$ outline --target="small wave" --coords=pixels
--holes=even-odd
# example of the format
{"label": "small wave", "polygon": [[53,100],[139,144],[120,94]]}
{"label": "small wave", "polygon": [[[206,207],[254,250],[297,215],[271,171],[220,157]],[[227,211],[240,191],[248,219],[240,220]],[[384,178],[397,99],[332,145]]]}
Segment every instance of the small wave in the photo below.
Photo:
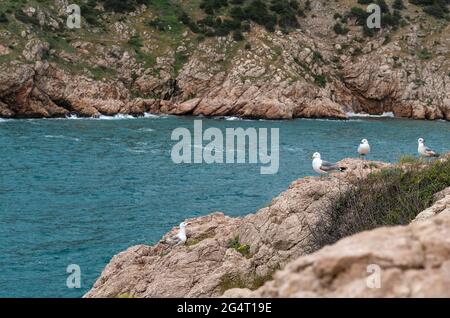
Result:
{"label": "small wave", "polygon": [[83,120],[121,120],[128,119],[149,118],[164,118],[167,116],[161,116],[148,113],[144,113],[144,115],[142,116],[135,116],[127,114],[117,114],[112,116],[106,115],[101,115],[97,117],[81,117],[74,114],[69,115],[65,117],[65,119],[78,120],[82,119]]}
{"label": "small wave", "polygon": [[133,119],[137,118],[131,115],[122,114],[118,114],[113,116],[101,115],[97,118],[94,119],[105,120],[117,120],[129,119]]}
{"label": "small wave", "polygon": [[144,113],[144,118],[158,118],[162,116],[150,113]]}
{"label": "small wave", "polygon": [[[296,118],[295,120],[307,121],[324,122],[329,122],[342,123],[346,123],[350,122],[348,119],[342,119],[324,118]],[[352,119],[351,122],[364,121],[362,119],[358,119],[356,116],[355,119]]]}
{"label": "small wave", "polygon": [[147,151],[142,149],[136,149],[128,148],[127,151],[131,153],[140,154],[147,153]]}
{"label": "small wave", "polygon": [[[212,117],[212,119],[217,120],[234,121],[268,121],[265,119],[255,119],[243,118],[235,116],[214,116],[216,117]],[[200,118],[205,116],[197,116],[200,117]]]}
{"label": "small wave", "polygon": [[228,121],[238,121],[243,119],[238,117],[232,116],[230,117],[225,117],[224,119]]}
{"label": "small wave", "polygon": [[43,137],[53,139],[61,139],[74,141],[79,142],[80,140],[79,138],[71,137],[60,135],[46,135]]}
{"label": "small wave", "polygon": [[145,132],[153,132],[156,130],[149,128],[141,128],[139,129],[138,130],[138,131]]}
{"label": "small wave", "polygon": [[360,113],[348,112],[347,115],[350,118],[354,117],[356,118],[360,117],[369,118],[394,118],[395,116],[393,112],[386,112],[380,115],[373,115],[365,113]]}
{"label": "small wave", "polygon": [[0,117],[0,122],[5,122],[9,120],[2,118],[1,119]]}

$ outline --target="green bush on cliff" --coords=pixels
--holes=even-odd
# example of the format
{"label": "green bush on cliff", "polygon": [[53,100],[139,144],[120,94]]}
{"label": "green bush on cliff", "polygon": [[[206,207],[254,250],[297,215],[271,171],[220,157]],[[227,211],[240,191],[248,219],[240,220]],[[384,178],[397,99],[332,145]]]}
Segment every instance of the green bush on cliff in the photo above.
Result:
{"label": "green bush on cliff", "polygon": [[0,23],[6,23],[4,24],[8,23],[9,20],[8,19],[6,15],[4,15],[6,14],[2,12],[1,14],[0,12]]}
{"label": "green bush on cliff", "polygon": [[353,186],[342,189],[341,194],[323,211],[321,223],[312,230],[313,237],[312,252],[326,245],[332,244],[342,238],[364,231],[383,226],[405,225],[410,223],[420,212],[432,205],[434,194],[450,186],[450,160],[427,163],[417,160],[407,160],[408,166],[391,168],[369,175],[368,178],[357,181]]}
{"label": "green bush on cliff", "polygon": [[410,3],[423,7],[423,11],[428,14],[435,17],[435,18],[442,19],[448,17],[449,11],[449,10],[448,6],[450,2],[447,0],[409,0]]}
{"label": "green bush on cliff", "polygon": [[245,257],[249,258],[251,256],[250,251],[250,246],[245,244],[241,244],[240,241],[239,236],[235,237],[235,238],[228,241],[228,248],[230,248],[234,249],[238,252]]}

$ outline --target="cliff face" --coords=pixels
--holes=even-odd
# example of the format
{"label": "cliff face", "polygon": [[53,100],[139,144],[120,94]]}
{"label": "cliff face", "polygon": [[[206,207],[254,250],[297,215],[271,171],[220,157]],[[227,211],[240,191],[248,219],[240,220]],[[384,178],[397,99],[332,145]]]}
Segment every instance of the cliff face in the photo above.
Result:
{"label": "cliff face", "polygon": [[[68,30],[65,25],[64,1],[44,1],[38,6],[16,4],[7,0],[10,10],[6,12],[7,22],[0,22],[0,117],[49,117],[76,114],[84,116],[113,115],[119,113],[141,114],[145,112],[215,116],[229,115],[256,118],[268,118],[323,117],[346,118],[348,112],[378,114],[393,112],[396,116],[423,119],[450,119],[449,66],[450,29],[447,21],[429,16],[418,7],[407,2],[401,13],[403,22],[395,27],[385,26],[372,37],[364,36],[355,16],[348,15],[350,8],[359,6],[356,1],[312,1],[308,7],[301,1],[302,15],[296,18],[299,24],[288,29],[280,28],[270,31],[254,22],[243,40],[232,36],[206,36],[195,33],[187,26],[172,20],[177,18],[172,8],[184,9],[191,18],[201,19],[208,15],[197,7],[168,1],[165,7],[149,2],[148,6],[137,6],[136,10],[126,13],[108,12],[98,0],[96,21],[87,16],[91,9],[85,11],[82,28],[78,30]],[[345,25],[347,34],[339,35],[334,30],[337,24]]]}
{"label": "cliff face", "polygon": [[86,297],[113,297],[123,294],[127,294],[137,297],[212,297],[222,295],[224,291],[232,288],[248,286],[256,288],[271,278],[275,271],[300,256],[309,253],[315,237],[315,228],[324,221],[323,215],[339,194],[352,187],[354,182],[387,165],[380,163],[364,163],[359,160],[347,159],[341,163],[348,167],[348,172],[324,179],[318,177],[301,179],[293,183],[287,191],[278,197],[267,207],[244,218],[229,218],[220,213],[188,221],[187,231],[188,239],[186,246],[170,246],[164,243],[168,237],[173,236],[178,229],[171,230],[156,246],[137,246],[115,256],[111,261]]}
{"label": "cliff face", "polygon": [[[341,200],[342,195],[354,188],[358,182],[366,181],[369,174],[386,168],[386,164],[347,159],[340,163],[348,167],[348,171],[328,178],[310,177],[296,181],[267,207],[243,218],[230,218],[218,213],[186,221],[188,239],[185,246],[171,246],[165,242],[177,232],[175,228],[153,246],[135,246],[113,257],[91,290],[84,297],[116,297],[122,295],[137,297],[380,297],[449,297],[450,283],[450,187],[434,195],[435,203],[417,216],[409,226],[383,227],[349,236],[316,252],[317,227],[324,227],[328,217],[327,210]],[[379,279],[372,276],[369,268],[380,272]]]}
{"label": "cliff face", "polygon": [[[267,297],[271,298],[304,297],[436,297],[450,297],[450,238],[448,234],[450,230],[450,194],[443,199],[430,209],[439,211],[439,215],[404,227],[382,228],[360,234],[344,239],[336,244],[325,248],[316,253],[302,257],[291,263],[275,275],[275,279],[254,292],[247,289],[235,289],[225,292],[225,297]],[[380,270],[377,285],[371,280],[373,272],[367,270],[374,265]],[[424,213],[429,214],[430,210]]]}

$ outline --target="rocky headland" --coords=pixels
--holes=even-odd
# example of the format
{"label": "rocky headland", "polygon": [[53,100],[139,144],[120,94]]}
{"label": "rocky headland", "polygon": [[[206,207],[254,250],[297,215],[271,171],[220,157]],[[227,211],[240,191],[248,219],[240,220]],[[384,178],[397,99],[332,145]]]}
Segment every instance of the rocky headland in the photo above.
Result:
{"label": "rocky headland", "polygon": [[[327,178],[307,177],[293,182],[287,191],[275,198],[270,205],[253,214],[240,218],[233,218],[217,213],[187,221],[188,239],[185,245],[175,247],[165,244],[166,240],[178,231],[176,227],[154,246],[135,246],[113,257],[93,287],[84,297],[119,297],[123,295],[134,297],[348,297],[415,297],[450,296],[450,243],[448,233],[450,229],[450,188],[446,188],[430,197],[431,206],[420,213],[414,213],[401,222],[403,226],[391,227],[383,226],[392,215],[386,214],[381,222],[370,227],[365,231],[357,229],[344,230],[350,225],[358,227],[356,212],[345,216],[344,223],[335,223],[332,212],[347,202],[354,203],[352,195],[360,189],[362,183],[371,182],[368,204],[379,204],[378,194],[384,195],[383,189],[395,196],[387,181],[393,179],[398,174],[405,186],[410,175],[423,191],[428,191],[429,181],[416,181],[423,178],[421,172],[443,174],[435,180],[445,180],[449,167],[447,159],[428,168],[421,163],[405,164],[393,166],[379,162],[370,162],[347,158],[340,163],[348,167],[348,171]],[[381,289],[368,289],[366,283],[368,275],[366,267],[376,263],[382,270]],[[369,219],[377,216],[377,205],[372,212],[369,207],[361,209],[363,218]],[[327,227],[330,232],[343,234],[328,241],[322,237]],[[445,183],[432,182],[432,188],[449,186]],[[391,201],[386,197],[382,197],[381,201]]]}
{"label": "rocky headland", "polygon": [[[267,25],[250,14],[238,18],[231,5],[225,11],[231,17],[176,1],[148,1],[147,5],[114,7],[114,1],[89,1],[82,6],[82,28],[70,30],[66,25],[66,0],[48,0],[34,6],[6,0],[0,15],[0,117],[11,118],[38,117],[91,116],[124,114],[141,115],[147,112],[181,115],[232,116],[251,118],[288,119],[300,117],[315,118],[324,117],[346,119],[349,113],[363,113],[378,115],[389,112],[398,117],[421,119],[450,119],[450,31],[447,19],[426,14],[421,6],[404,1],[403,8],[397,8],[388,0],[381,30],[367,35],[360,22],[365,7],[355,1],[299,1],[289,6],[295,17],[278,16],[278,26]],[[268,17],[277,17],[277,9],[267,4]],[[270,1],[258,1],[260,8]]]}

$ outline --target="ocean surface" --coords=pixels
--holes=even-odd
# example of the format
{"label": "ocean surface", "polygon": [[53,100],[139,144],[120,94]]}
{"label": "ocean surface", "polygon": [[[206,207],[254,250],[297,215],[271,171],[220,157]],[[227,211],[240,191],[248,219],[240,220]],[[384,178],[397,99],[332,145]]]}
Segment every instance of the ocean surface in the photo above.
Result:
{"label": "ocean surface", "polygon": [[[195,118],[163,117],[150,116],[136,119],[124,116],[115,118],[87,119],[0,120],[0,297],[80,297],[91,288],[94,282],[113,255],[137,244],[154,244],[165,233],[185,219],[205,215],[219,210],[231,216],[243,216],[265,206],[297,178],[313,174],[310,156],[319,150],[325,160],[336,161],[346,157],[357,157],[356,149],[361,139],[368,138],[373,150],[369,159],[395,162],[403,154],[416,155],[418,137],[424,137],[428,145],[441,152],[449,151],[450,123],[439,121],[415,121],[386,118],[362,118],[345,121],[333,120],[253,121],[226,119],[202,119],[204,128],[216,127],[225,132],[225,128],[279,128],[280,171],[274,175],[260,175],[260,164],[187,164],[175,165],[171,159],[171,149],[176,142],[170,140],[174,128],[185,127],[192,131]],[[71,264],[78,264],[81,270],[81,289],[70,289],[66,286],[67,268]]]}

